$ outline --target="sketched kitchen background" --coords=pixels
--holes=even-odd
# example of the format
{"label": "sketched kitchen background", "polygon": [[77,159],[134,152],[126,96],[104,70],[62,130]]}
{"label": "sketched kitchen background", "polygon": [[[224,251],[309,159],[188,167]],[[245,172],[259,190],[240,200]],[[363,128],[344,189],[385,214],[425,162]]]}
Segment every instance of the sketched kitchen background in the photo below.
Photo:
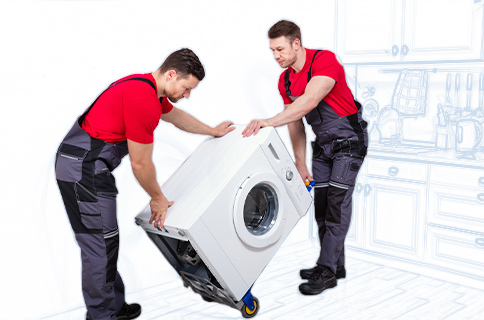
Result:
{"label": "sketched kitchen background", "polygon": [[[324,305],[324,318],[443,318],[451,314],[458,320],[481,313],[484,282],[484,168],[482,96],[484,65],[483,32],[484,0],[300,0],[296,11],[292,0],[213,1],[211,6],[199,1],[73,1],[0,2],[0,36],[3,52],[0,61],[0,115],[3,149],[11,152],[0,160],[3,222],[0,226],[1,243],[0,296],[5,306],[0,319],[84,319],[85,310],[81,292],[79,251],[74,240],[53,175],[54,150],[75,119],[108,82],[131,73],[152,70],[172,49],[189,45],[202,58],[208,75],[187,102],[179,102],[181,107],[212,126],[228,118],[242,124],[253,118],[267,118],[281,111],[282,103],[276,85],[280,71],[268,47],[266,31],[276,21],[285,17],[301,25],[304,45],[310,48],[326,48],[335,52],[346,68],[347,80],[356,98],[365,106],[365,117],[369,122],[370,148],[356,185],[352,223],[347,239],[348,277],[334,289],[314,298],[302,297],[296,289],[300,282],[297,271],[313,263],[318,253],[316,229],[311,213],[302,218],[256,283],[253,291],[261,301],[260,319],[319,319]],[[118,265],[127,286],[128,302],[140,301],[144,309],[141,319],[239,318],[240,312],[206,303],[182,285],[179,278],[141,229],[134,224],[134,216],[150,201],[133,176],[127,159],[115,172],[119,188],[118,217],[121,233],[121,253]],[[192,136],[161,123],[155,134],[154,160],[159,168],[158,179],[162,184],[205,138]],[[285,143],[291,145],[286,127],[276,129]],[[237,73],[226,72],[237,67]],[[308,228],[313,242],[308,241]]]}
{"label": "sketched kitchen background", "polygon": [[[364,116],[369,124],[370,149],[355,188],[353,221],[347,238],[347,244],[354,255],[364,259],[448,281],[451,275],[454,282],[482,289],[484,282],[484,59],[483,46],[483,1],[419,1],[415,0],[371,1],[346,0],[339,2],[335,49],[347,72],[347,80],[355,96],[364,105]],[[311,224],[312,236],[316,238],[316,227]]]}

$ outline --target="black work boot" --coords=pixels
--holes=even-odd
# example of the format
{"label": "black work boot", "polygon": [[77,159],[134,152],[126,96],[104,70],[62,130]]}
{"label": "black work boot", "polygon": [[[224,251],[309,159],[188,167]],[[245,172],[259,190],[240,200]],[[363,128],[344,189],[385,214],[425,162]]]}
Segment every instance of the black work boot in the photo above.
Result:
{"label": "black work boot", "polygon": [[337,283],[335,275],[328,267],[318,265],[316,269],[313,273],[308,280],[308,282],[304,283],[299,286],[299,291],[303,294],[308,295],[312,295],[319,294],[325,290],[331,288],[336,287]]}
{"label": "black work boot", "polygon": [[[301,269],[300,272],[300,277],[303,279],[309,279],[312,274],[316,271],[317,267],[316,265],[315,267],[307,269]],[[336,274],[335,275],[336,279],[346,278],[346,271],[344,266],[338,266],[336,270]]]}
{"label": "black work boot", "polygon": [[141,307],[138,303],[128,304],[125,302],[121,309],[116,315],[116,316],[118,320],[133,319],[137,318],[141,313]]}
{"label": "black work boot", "polygon": [[[135,303],[129,305],[125,302],[121,309],[117,314],[116,316],[118,320],[123,319],[134,319],[138,317],[140,315],[141,311],[141,307],[140,305]],[[88,314],[90,313],[86,313],[86,320],[93,320],[93,318]]]}

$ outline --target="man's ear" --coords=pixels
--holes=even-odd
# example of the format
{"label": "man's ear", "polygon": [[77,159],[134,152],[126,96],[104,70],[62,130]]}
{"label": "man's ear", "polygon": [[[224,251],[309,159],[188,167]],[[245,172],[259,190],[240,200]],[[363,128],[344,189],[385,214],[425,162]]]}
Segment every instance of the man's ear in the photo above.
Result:
{"label": "man's ear", "polygon": [[300,39],[296,38],[293,42],[293,47],[296,51],[300,49],[301,45]]}
{"label": "man's ear", "polygon": [[168,70],[166,73],[166,80],[168,81],[173,79],[176,78],[177,73],[176,70],[175,70],[171,69],[173,70]]}

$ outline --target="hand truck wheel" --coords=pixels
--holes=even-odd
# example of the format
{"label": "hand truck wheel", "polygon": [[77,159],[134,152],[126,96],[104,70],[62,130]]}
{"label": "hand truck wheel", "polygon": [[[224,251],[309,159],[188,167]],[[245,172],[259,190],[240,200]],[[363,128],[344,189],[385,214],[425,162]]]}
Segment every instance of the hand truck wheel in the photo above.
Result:
{"label": "hand truck wheel", "polygon": [[255,316],[258,313],[259,309],[259,300],[255,297],[253,297],[254,303],[254,309],[252,310],[250,310],[248,306],[245,304],[242,306],[241,311],[243,317],[246,318],[251,318]]}
{"label": "hand truck wheel", "polygon": [[201,296],[204,301],[210,302],[214,302],[215,300],[206,296],[202,295]]}

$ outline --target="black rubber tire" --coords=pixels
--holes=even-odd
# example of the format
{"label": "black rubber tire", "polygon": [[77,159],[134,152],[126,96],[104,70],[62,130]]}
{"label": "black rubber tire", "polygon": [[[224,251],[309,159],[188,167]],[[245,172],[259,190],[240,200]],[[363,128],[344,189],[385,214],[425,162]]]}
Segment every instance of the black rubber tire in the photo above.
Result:
{"label": "black rubber tire", "polygon": [[201,295],[202,299],[205,301],[209,302],[213,302],[214,300],[210,298],[203,295]]}
{"label": "black rubber tire", "polygon": [[256,316],[260,308],[259,301],[256,297],[253,297],[254,301],[255,309],[252,311],[244,304],[241,309],[241,313],[244,318],[251,318]]}

